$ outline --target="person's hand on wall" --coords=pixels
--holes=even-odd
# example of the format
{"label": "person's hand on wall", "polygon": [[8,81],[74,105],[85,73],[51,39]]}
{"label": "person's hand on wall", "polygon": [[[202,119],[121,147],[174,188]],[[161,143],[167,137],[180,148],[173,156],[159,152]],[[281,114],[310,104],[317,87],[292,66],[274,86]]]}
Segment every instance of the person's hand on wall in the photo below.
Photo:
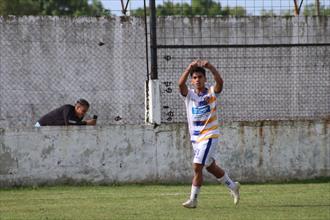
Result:
{"label": "person's hand on wall", "polygon": [[88,119],[90,120],[86,120],[86,125],[96,125],[96,119]]}

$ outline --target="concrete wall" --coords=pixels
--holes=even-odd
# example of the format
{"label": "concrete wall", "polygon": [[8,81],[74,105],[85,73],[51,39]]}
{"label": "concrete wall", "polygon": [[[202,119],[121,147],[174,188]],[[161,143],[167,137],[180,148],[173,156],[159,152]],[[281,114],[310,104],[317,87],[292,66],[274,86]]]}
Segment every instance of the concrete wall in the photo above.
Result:
{"label": "concrete wall", "polygon": [[56,17],[44,16],[0,17],[0,127],[6,128],[25,127],[30,127],[43,115],[64,104],[72,104],[79,98],[86,98],[91,104],[89,115],[97,114],[101,125],[131,123],[135,124],[144,123],[144,102],[146,71],[144,24],[144,19],[111,17],[104,18],[88,17]]}
{"label": "concrete wall", "polygon": [[[202,17],[159,17],[158,22],[158,43],[164,47],[158,49],[158,57],[159,77],[161,89],[162,122],[183,122],[187,119],[184,110],[184,104],[180,98],[177,86],[178,77],[193,59],[208,59],[220,71],[224,81],[224,87],[221,97],[222,106],[218,108],[222,118],[226,121],[246,121],[314,119],[330,116],[330,16],[318,17],[260,17],[256,16],[246,17],[217,17],[213,18],[200,16]],[[213,84],[213,77],[211,73],[207,73],[208,83]],[[282,44],[299,44],[299,46],[286,47]],[[257,44],[263,44],[268,46],[251,47]],[[311,46],[313,44],[328,44],[320,46]],[[300,46],[306,42],[309,46]],[[240,45],[244,46],[234,48]]]}
{"label": "concrete wall", "polygon": [[[32,185],[66,183],[75,183],[88,182],[98,184],[145,182],[190,182],[192,175],[191,163],[193,155],[189,140],[187,126],[183,124],[172,124],[155,127],[147,125],[122,125],[87,127],[51,127],[1,130],[0,139],[0,186]],[[260,182],[274,180],[310,179],[316,177],[330,177],[330,121],[298,121],[283,122],[230,123],[222,127],[223,137],[218,147],[216,159],[229,173],[233,178],[242,181]],[[214,181],[210,175],[206,175],[206,181]]]}
{"label": "concrete wall", "polygon": [[[75,102],[78,98],[83,97],[91,102],[90,115],[99,114],[99,125],[120,124],[144,124],[145,81],[147,74],[145,48],[145,31],[143,18],[131,17],[111,17],[103,18],[81,17],[77,18],[65,17],[31,16],[27,17],[0,17],[0,128],[30,127],[43,115],[61,105]],[[330,51],[329,46],[319,47],[310,47],[230,48],[158,49],[159,76],[161,93],[162,122],[185,122],[185,116],[183,103],[178,94],[177,83],[178,77],[191,60],[197,58],[208,59],[221,70],[225,83],[222,99],[224,104],[222,115],[225,121],[288,120],[299,118],[313,119],[328,116],[330,112]],[[323,17],[206,17],[159,17],[157,31],[158,43],[164,45],[210,44],[219,45],[253,44],[330,43],[330,16]]]}

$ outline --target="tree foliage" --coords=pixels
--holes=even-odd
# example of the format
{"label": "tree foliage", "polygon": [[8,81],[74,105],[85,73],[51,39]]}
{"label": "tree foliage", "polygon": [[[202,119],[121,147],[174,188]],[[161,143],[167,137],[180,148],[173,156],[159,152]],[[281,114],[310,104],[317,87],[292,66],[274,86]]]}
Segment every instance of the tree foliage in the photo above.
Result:
{"label": "tree foliage", "polygon": [[[229,15],[236,16],[245,16],[246,12],[245,8],[239,6],[231,8],[227,7],[222,8],[221,4],[212,0],[192,0],[191,5],[187,3],[181,3],[183,4],[178,3],[174,4],[173,2],[169,1],[165,2],[161,5],[158,5],[156,11],[158,16],[169,16],[173,15],[188,16],[225,16]],[[139,8],[136,10],[131,11],[131,15],[138,16],[143,16],[144,12],[143,8]],[[149,13],[149,9],[147,9],[148,15]]]}
{"label": "tree foliage", "polygon": [[267,16],[265,17],[270,16],[276,16],[276,13],[272,10],[268,10],[262,9],[260,13],[261,16]]}
{"label": "tree foliage", "polygon": [[[317,6],[316,8],[315,4],[309,4],[304,7],[303,15],[308,16],[313,16],[317,15]],[[324,16],[330,16],[330,7],[326,7],[323,5],[321,5],[320,8],[319,15]]]}
{"label": "tree foliage", "polygon": [[[169,1],[165,1],[162,5],[158,5],[156,9],[157,16],[169,16],[173,15],[186,16],[239,16],[246,16],[247,12],[245,8],[240,6],[234,7],[222,7],[220,3],[212,0],[191,0],[191,5],[187,3],[178,3],[174,4],[173,2]],[[260,11],[260,16],[289,16],[293,14],[293,11],[287,10],[288,11],[283,11],[279,14],[272,10],[266,10],[264,9]],[[315,4],[309,4],[304,6],[304,10],[300,13],[306,16],[313,16],[317,15]],[[323,5],[321,5],[319,15],[324,16],[330,16],[330,7],[326,7]],[[131,15],[138,16],[144,16],[144,8],[139,8],[131,11]],[[147,15],[149,15],[149,8],[147,8]]]}
{"label": "tree foliage", "polygon": [[102,3],[98,0],[93,0],[90,4],[88,0],[0,0],[0,15],[55,15],[86,16],[97,16],[110,15],[110,11],[103,8]]}

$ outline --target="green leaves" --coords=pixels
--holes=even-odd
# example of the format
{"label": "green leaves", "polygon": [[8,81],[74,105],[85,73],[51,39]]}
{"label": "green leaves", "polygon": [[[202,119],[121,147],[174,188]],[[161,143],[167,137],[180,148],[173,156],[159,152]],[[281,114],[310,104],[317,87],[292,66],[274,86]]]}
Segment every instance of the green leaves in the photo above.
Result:
{"label": "green leaves", "polygon": [[93,0],[90,4],[88,0],[0,0],[0,15],[55,15],[59,16],[63,15],[70,16],[105,16],[110,15],[110,11],[103,8],[103,6],[100,0]]}
{"label": "green leaves", "polygon": [[[173,2],[169,1],[165,2],[161,5],[157,5],[157,16],[169,16],[173,15],[182,16],[226,16],[230,15],[235,16],[245,16],[246,12],[245,8],[239,6],[231,8],[227,7],[223,8],[220,3],[212,0],[192,0],[191,5],[187,3],[181,3],[183,4],[178,3],[174,4]],[[143,16],[144,12],[142,8],[138,8],[137,10],[134,10],[130,13],[135,16]]]}

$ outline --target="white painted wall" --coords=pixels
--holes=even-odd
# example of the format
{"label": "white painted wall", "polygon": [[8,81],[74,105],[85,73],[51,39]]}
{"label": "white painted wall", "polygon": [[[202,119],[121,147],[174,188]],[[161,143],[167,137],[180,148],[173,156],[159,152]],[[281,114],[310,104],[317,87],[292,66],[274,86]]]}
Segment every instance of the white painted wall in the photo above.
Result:
{"label": "white painted wall", "polygon": [[[156,127],[145,125],[122,125],[87,127],[52,127],[16,129],[9,129],[0,131],[0,187],[20,185],[34,185],[64,183],[77,183],[86,182],[98,184],[148,182],[190,182],[192,176],[191,161],[193,154],[190,143],[186,124],[163,125]],[[233,178],[242,181],[260,182],[274,180],[308,179],[322,176],[330,177],[330,121],[317,121],[293,122],[236,123],[226,124],[222,129],[223,135],[218,147],[217,160],[229,173]],[[214,181],[210,175],[206,175],[206,181]]]}

